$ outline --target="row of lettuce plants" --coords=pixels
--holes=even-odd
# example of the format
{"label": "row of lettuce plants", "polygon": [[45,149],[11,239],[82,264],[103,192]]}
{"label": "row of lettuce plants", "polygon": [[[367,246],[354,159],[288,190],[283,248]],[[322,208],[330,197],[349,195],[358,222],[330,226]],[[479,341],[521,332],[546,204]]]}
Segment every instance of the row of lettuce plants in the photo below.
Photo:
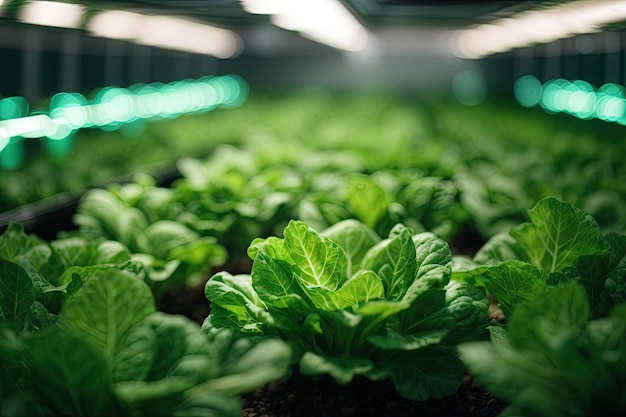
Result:
{"label": "row of lettuce plants", "polygon": [[[540,200],[528,213],[531,219],[488,241],[473,258],[452,254],[444,241],[429,232],[414,234],[400,223],[382,240],[371,228],[355,220],[345,220],[319,233],[301,221],[291,221],[280,237],[253,240],[247,252],[253,262],[250,274],[215,273],[205,285],[205,295],[211,302],[211,312],[203,326],[204,330],[235,329],[244,337],[252,335],[278,336],[292,346],[292,361],[304,375],[326,374],[346,385],[358,374],[374,380],[390,378],[401,395],[414,400],[445,397],[457,391],[466,368],[485,387],[509,405],[502,416],[556,416],[623,415],[626,410],[626,234],[602,233],[596,221],[586,212],[552,197]],[[505,321],[490,320],[487,293],[495,297],[504,314]]]}
{"label": "row of lettuce plants", "polygon": [[[580,149],[559,135],[550,143],[528,143],[512,134],[505,143],[457,125],[448,112],[445,126],[438,125],[439,115],[417,114],[389,97],[359,95],[328,114],[329,95],[307,94],[265,108],[263,99],[251,105],[246,121],[229,124],[235,145],[217,145],[207,158],[181,158],[176,165],[182,177],[167,188],[158,186],[150,175],[138,174],[133,181],[86,192],[73,219],[78,229],[47,243],[12,225],[0,239],[2,343],[2,415],[157,415],[186,414],[232,416],[237,414],[237,394],[287,374],[291,364],[312,377],[327,373],[342,385],[357,377],[392,380],[399,393],[414,400],[450,395],[458,389],[466,366],[485,387],[510,404],[509,415],[573,415],[623,413],[626,366],[624,353],[625,237],[616,231],[626,230],[623,169],[616,161],[616,144],[579,139]],[[212,275],[204,288],[212,311],[202,328],[186,319],[157,312],[154,301],[172,287],[199,284]],[[469,230],[480,248],[472,257],[459,254],[459,239]],[[507,322],[490,322],[488,294],[496,298]],[[555,198],[539,198],[549,195],[566,196],[588,212]],[[76,346],[75,356],[50,346]],[[89,361],[94,367],[77,372],[75,364]]]}
{"label": "row of lettuce plants", "polygon": [[[301,220],[291,219],[279,235],[254,238],[246,252],[252,263],[249,273],[216,272],[206,283],[205,293],[212,309],[202,328],[188,319],[156,312],[151,264],[120,241],[69,236],[49,242],[25,235],[20,225],[12,225],[0,239],[2,342],[0,346],[2,361],[3,414],[12,415],[172,415],[172,411],[202,415],[236,416],[238,394],[289,374],[290,364],[311,377],[327,374],[343,385],[357,376],[392,380],[400,395],[416,400],[445,397],[457,391],[466,368],[487,388],[511,405],[506,415],[591,415],[601,409],[603,415],[623,414],[626,373],[626,236],[615,232],[603,233],[591,215],[554,197],[540,200],[528,213],[529,220],[491,238],[473,257],[453,255],[447,242],[430,231],[415,232],[401,222],[393,226],[385,238],[359,219],[344,219],[319,232]],[[504,324],[490,320],[488,294],[496,298],[507,319]]]}
{"label": "row of lettuce plants", "polygon": [[[243,146],[255,156],[249,166],[211,158],[209,164],[234,165],[245,174],[256,167],[282,164],[306,166],[320,170],[326,165],[341,172],[373,173],[393,169],[413,171],[412,177],[431,177],[431,183],[426,185],[448,202],[450,192],[462,199],[463,209],[470,212],[476,229],[482,234],[490,236],[523,220],[524,211],[542,197],[553,195],[577,205],[593,215],[604,229],[626,225],[626,209],[617,203],[625,192],[626,174],[619,158],[624,153],[623,134],[597,125],[585,126],[497,103],[466,107],[444,101],[426,100],[416,101],[386,92],[333,93],[322,91],[302,91],[289,94],[254,94],[238,109],[217,110],[208,114],[148,124],[136,132],[77,132],[74,153],[29,161],[24,169],[0,175],[0,212],[64,191],[76,193],[118,177],[136,172],[152,172],[171,167],[183,156],[210,154],[220,142]],[[231,152],[221,152],[223,158],[242,157]],[[431,221],[437,226],[446,216]],[[333,191],[323,187],[319,193]]]}
{"label": "row of lettuce plants", "polygon": [[[316,230],[323,230],[343,220],[357,219],[372,229],[380,236],[387,236],[396,224],[401,223],[416,233],[430,231],[448,242],[455,251],[473,252],[491,236],[505,231],[524,220],[526,210],[532,203],[525,204],[535,192],[522,190],[523,179],[506,179],[492,168],[485,172],[484,182],[478,180],[475,172],[463,166],[449,176],[429,174],[422,169],[393,165],[372,172],[361,153],[352,150],[338,151],[310,149],[301,144],[267,140],[261,143],[253,141],[240,146],[220,145],[205,159],[182,157],[176,164],[181,177],[169,187],[160,187],[152,177],[141,173],[129,183],[90,190],[83,196],[74,219],[79,235],[92,240],[112,239],[122,242],[138,257],[142,257],[159,293],[171,285],[199,283],[207,272],[206,265],[219,266],[228,260],[231,270],[247,271],[251,262],[245,255],[248,244],[257,237],[278,236],[291,219],[299,219]],[[605,231],[626,229],[626,217],[622,220],[619,213],[625,209],[616,191],[614,197],[604,200],[605,210],[615,213],[613,217],[602,216],[601,229]],[[472,163],[477,173],[481,172],[480,163]]]}
{"label": "row of lettuce plants", "polygon": [[277,339],[256,340],[239,338],[229,331],[202,332],[199,324],[183,316],[159,312],[147,277],[149,273],[121,242],[103,241],[96,244],[81,238],[73,237],[46,242],[25,233],[19,224],[12,224],[0,239],[0,414],[4,416],[191,416],[236,417],[241,409],[240,394],[281,377],[289,369],[290,347]]}

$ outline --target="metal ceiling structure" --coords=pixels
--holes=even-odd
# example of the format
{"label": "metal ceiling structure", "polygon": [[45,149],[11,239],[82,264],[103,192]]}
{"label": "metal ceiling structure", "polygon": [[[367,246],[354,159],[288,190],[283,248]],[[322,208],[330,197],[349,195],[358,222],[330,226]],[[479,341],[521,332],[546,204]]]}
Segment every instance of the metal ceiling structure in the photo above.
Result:
{"label": "metal ceiling structure", "polygon": [[[507,17],[525,10],[546,7],[564,2],[565,1],[527,0],[340,0],[369,29],[403,26],[437,28],[460,28],[482,23],[498,18]],[[93,7],[130,9],[135,11],[147,13],[165,13],[171,15],[185,16],[228,27],[248,27],[252,25],[270,24],[267,16],[253,15],[243,9],[239,0],[104,0],[88,2]]]}
{"label": "metal ceiling structure", "polygon": [[[105,84],[129,85],[136,82],[166,81],[211,74],[240,73],[253,83],[287,88],[302,83],[344,86],[373,84],[384,79],[399,83],[404,88],[425,89],[446,86],[458,71],[483,65],[454,53],[450,39],[459,32],[536,10],[544,10],[575,3],[598,3],[614,5],[617,16],[606,30],[555,41],[515,46],[485,62],[497,60],[498,69],[489,71],[489,79],[509,86],[512,78],[523,73],[534,73],[543,78],[566,76],[624,83],[626,76],[626,0],[308,0],[312,3],[340,2],[371,35],[366,49],[355,54],[337,50],[276,25],[271,16],[247,12],[242,0],[56,0],[85,8],[85,22],[102,12],[120,10],[151,16],[173,16],[230,30],[238,36],[244,46],[239,54],[231,59],[137,43],[129,39],[113,39],[96,36],[85,27],[72,29],[38,26],[21,22],[18,17],[19,10],[32,2],[27,0],[0,0],[0,58],[3,62],[0,92],[4,94],[19,94],[34,98],[59,90],[78,89],[82,90]],[[278,2],[294,4],[305,0],[247,0],[267,3]]]}
{"label": "metal ceiling structure", "polygon": [[[389,33],[397,40],[400,34],[406,34],[405,39],[416,39],[427,33],[440,34],[444,32],[470,28],[517,15],[526,11],[544,9],[574,2],[565,0],[332,0],[338,1],[371,33],[384,36]],[[94,0],[90,1],[72,0],[60,0],[66,3],[77,4],[86,9],[89,16],[108,10],[123,10],[150,15],[163,15],[179,17],[232,30],[244,39],[244,43],[252,46],[251,51],[255,52],[255,45],[266,41],[262,37],[270,37],[279,52],[291,47],[295,50],[302,50],[303,45],[291,39],[289,31],[282,29],[276,30],[269,15],[249,13],[242,4],[244,0]],[[15,21],[20,8],[32,2],[26,0],[7,0],[0,3],[0,25]],[[619,19],[611,24],[611,29],[623,31],[626,27],[626,13],[623,3],[618,13],[624,13],[623,19]],[[0,45],[17,41],[16,36],[3,36],[0,40]],[[255,0],[259,3],[283,0]],[[314,0],[313,2],[330,2],[331,0]],[[624,2],[618,0],[613,0],[616,5]],[[300,0],[291,0],[295,4]],[[282,39],[277,38],[278,31]]]}

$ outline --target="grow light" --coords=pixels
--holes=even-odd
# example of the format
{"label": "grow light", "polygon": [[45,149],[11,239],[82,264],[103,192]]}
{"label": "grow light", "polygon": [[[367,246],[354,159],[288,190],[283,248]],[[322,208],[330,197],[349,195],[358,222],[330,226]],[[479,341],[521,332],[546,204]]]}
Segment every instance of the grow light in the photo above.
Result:
{"label": "grow light", "polygon": [[552,7],[522,12],[509,18],[501,19],[466,30],[460,31],[456,39],[456,53],[463,58],[480,58],[485,56],[539,43],[546,43],[580,34],[591,33],[599,31],[603,25],[624,21],[626,17],[626,0],[580,0],[565,3]]}
{"label": "grow light", "polygon": [[214,56],[221,58],[230,58],[235,56],[241,51],[241,39],[232,31],[171,16],[152,16],[118,10],[112,10],[99,13],[92,17],[87,24],[88,30],[94,35],[107,38],[126,40],[145,45]]}
{"label": "grow light", "polygon": [[539,105],[546,111],[550,113],[566,113],[582,119],[588,119],[595,118],[609,122],[614,122],[626,126],[626,87],[609,82],[597,89],[588,82],[580,80],[570,81],[562,79],[550,80],[542,84],[537,78],[531,75],[526,75],[516,81],[514,91],[517,102],[526,107],[533,107]]}
{"label": "grow light", "polygon": [[125,124],[141,119],[174,118],[183,114],[207,112],[217,107],[233,108],[243,103],[247,98],[247,84],[239,76],[228,75],[216,77],[209,76],[196,80],[186,80],[169,83],[136,84],[128,88],[108,87],[102,88],[91,102],[79,93],[59,93],[51,98],[49,112],[27,115],[23,111],[28,108],[26,101],[20,97],[6,98],[0,101],[0,116],[7,115],[11,117],[7,120],[0,120],[0,152],[9,144],[24,138],[38,138],[45,137],[55,140],[65,139],[78,129],[93,127],[109,130],[114,130]]}
{"label": "grow light", "polygon": [[37,25],[68,28],[79,28],[82,20],[83,16],[85,10],[83,6],[75,4],[49,1],[32,1],[24,5],[20,10],[19,20],[23,22]]}
{"label": "grow light", "polygon": [[271,14],[271,22],[275,25],[285,29],[298,32],[303,36],[335,48],[353,52],[363,50],[367,44],[368,36],[367,31],[349,11],[337,0],[316,1],[312,0],[241,0],[242,6],[247,12],[255,14]]}

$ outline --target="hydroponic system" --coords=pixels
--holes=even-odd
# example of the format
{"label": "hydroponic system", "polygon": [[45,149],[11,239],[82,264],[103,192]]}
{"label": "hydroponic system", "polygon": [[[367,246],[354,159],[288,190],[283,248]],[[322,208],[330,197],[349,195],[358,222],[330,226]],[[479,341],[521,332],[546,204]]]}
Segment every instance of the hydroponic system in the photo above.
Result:
{"label": "hydroponic system", "polygon": [[209,417],[370,416],[621,416],[626,414],[626,7],[622,0],[530,1],[317,0],[0,1],[0,296],[0,416],[205,416]]}

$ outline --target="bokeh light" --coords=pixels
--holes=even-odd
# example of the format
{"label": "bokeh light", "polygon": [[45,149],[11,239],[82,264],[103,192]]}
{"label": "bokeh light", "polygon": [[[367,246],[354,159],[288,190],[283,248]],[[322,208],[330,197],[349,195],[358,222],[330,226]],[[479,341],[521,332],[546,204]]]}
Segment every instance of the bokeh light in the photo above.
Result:
{"label": "bokeh light", "polygon": [[517,80],[514,86],[514,93],[517,100],[523,107],[533,107],[537,105],[541,99],[543,91],[542,83],[535,77],[531,75],[526,75]]}
{"label": "bokeh light", "polygon": [[23,97],[11,97],[0,100],[0,119],[6,120],[9,119],[23,117],[27,115],[29,110],[29,106],[27,100]]}
{"label": "bokeh light", "polygon": [[452,91],[455,98],[462,104],[469,106],[477,105],[484,101],[487,95],[487,85],[483,76],[479,72],[472,70],[464,70],[455,75],[452,82]]}
{"label": "bokeh light", "polygon": [[[172,118],[185,114],[206,112],[218,107],[233,108],[241,105],[247,100],[249,90],[244,78],[234,75],[208,76],[196,80],[188,79],[167,83],[136,84],[126,89],[112,86],[100,89],[91,102],[81,94],[62,92],[54,95],[50,100],[48,113],[36,112],[29,115],[29,105],[25,97],[13,97],[0,99],[0,154],[13,143],[25,138],[45,138],[65,142],[48,146],[56,156],[66,153],[73,142],[68,140],[75,131],[84,128],[96,127],[106,131],[116,130],[125,125],[140,120]],[[1,165],[12,168],[20,158],[5,156],[6,161]]]}
{"label": "bokeh light", "polygon": [[562,79],[549,80],[542,85],[535,77],[528,75],[519,78],[515,84],[514,93],[519,104],[526,107],[532,107],[539,105],[547,112],[552,114],[561,112],[569,114],[582,119],[588,119],[595,118],[609,122],[613,122],[626,125],[626,87],[613,83],[608,83],[597,89],[588,82],[581,80],[570,81]]}

